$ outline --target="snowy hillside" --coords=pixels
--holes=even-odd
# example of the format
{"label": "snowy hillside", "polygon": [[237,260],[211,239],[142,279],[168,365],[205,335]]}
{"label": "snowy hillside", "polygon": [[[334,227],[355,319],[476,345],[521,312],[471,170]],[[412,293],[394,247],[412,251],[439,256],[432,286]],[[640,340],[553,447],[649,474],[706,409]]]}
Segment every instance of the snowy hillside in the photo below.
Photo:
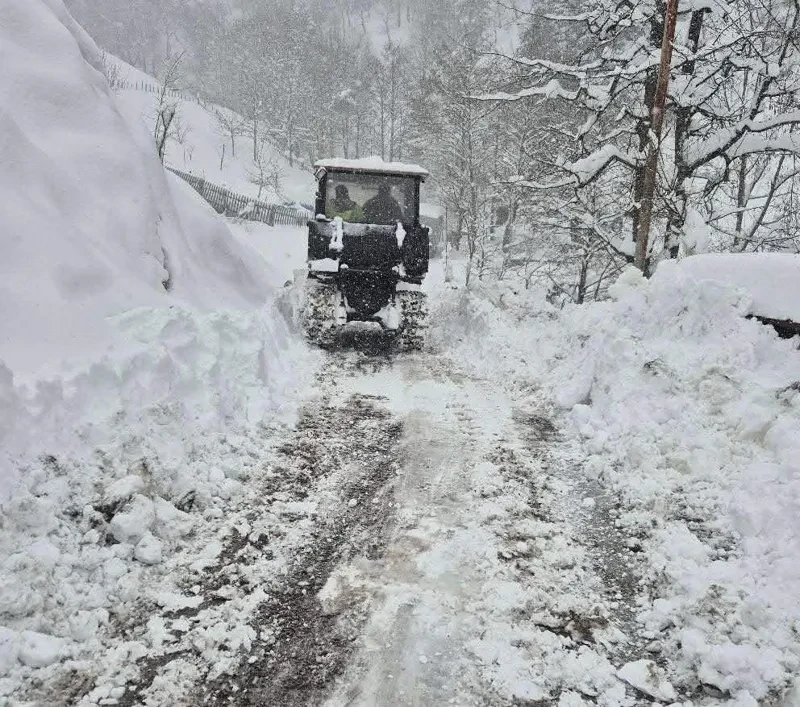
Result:
{"label": "snowy hillside", "polygon": [[[258,164],[254,159],[252,134],[245,120],[228,109],[210,103],[202,105],[192,100],[176,98],[171,100],[177,107],[177,128],[168,142],[165,162],[171,167],[198,175],[241,194],[273,203],[293,202],[306,203],[313,201],[315,190],[315,182],[310,171],[296,164],[292,166],[269,142],[260,143],[261,159],[266,172],[277,176],[276,185],[265,185],[259,196],[259,187],[255,182],[260,174]],[[117,90],[119,108],[131,119],[139,119],[146,129],[152,132],[157,112],[158,98],[156,94],[130,88]],[[117,66],[118,78],[125,86],[137,85],[158,86],[158,80],[116,58],[108,57]],[[233,143],[224,123],[238,125]]]}

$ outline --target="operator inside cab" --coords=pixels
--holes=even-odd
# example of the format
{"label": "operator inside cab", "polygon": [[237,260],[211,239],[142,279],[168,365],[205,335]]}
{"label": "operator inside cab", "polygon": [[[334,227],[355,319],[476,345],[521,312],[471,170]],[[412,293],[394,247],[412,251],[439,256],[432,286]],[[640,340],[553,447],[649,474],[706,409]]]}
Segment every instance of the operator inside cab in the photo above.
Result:
{"label": "operator inside cab", "polygon": [[335,197],[330,203],[330,217],[340,217],[344,221],[354,223],[362,222],[364,219],[364,212],[358,204],[350,198],[348,186],[341,184],[336,186],[335,191]]}
{"label": "operator inside cab", "polygon": [[403,213],[397,201],[392,197],[390,183],[383,181],[378,185],[378,193],[364,204],[364,216],[367,223],[384,224],[392,224],[403,220]]}

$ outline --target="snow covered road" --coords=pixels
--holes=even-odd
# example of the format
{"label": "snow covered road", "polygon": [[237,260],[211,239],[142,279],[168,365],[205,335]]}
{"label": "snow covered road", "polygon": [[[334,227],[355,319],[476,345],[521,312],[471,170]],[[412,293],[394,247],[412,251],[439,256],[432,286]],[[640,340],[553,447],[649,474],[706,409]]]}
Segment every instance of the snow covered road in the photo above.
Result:
{"label": "snow covered road", "polygon": [[[614,344],[595,343],[593,364],[584,362],[583,333],[605,329],[534,313],[518,328],[510,314],[481,297],[448,289],[435,292],[431,350],[411,355],[390,354],[377,337],[351,330],[336,352],[311,352],[298,340],[278,361],[304,384],[280,394],[281,369],[260,383],[262,343],[280,340],[280,328],[217,317],[202,323],[202,339],[187,338],[187,315],[140,312],[125,319],[143,344],[159,336],[166,346],[148,355],[148,370],[174,371],[169,384],[154,376],[151,388],[214,390],[203,373],[156,363],[194,355],[209,363],[209,376],[236,383],[205,423],[166,403],[78,430],[85,445],[78,452],[55,437],[27,462],[26,487],[6,506],[3,548],[0,706],[119,705],[431,706],[462,705],[753,707],[797,707],[791,684],[797,663],[791,592],[771,583],[773,575],[792,586],[792,544],[780,544],[786,525],[765,523],[774,507],[789,518],[793,495],[743,507],[741,489],[761,488],[758,474],[780,467],[759,465],[737,480],[747,461],[770,462],[770,449],[739,435],[718,409],[722,393],[735,402],[733,422],[746,412],[729,378],[720,381],[714,351],[727,351],[728,336],[688,374],[677,375],[671,348],[625,365],[637,386],[621,375]],[[775,378],[776,395],[753,387],[764,419],[774,413],[776,431],[795,429],[794,359],[786,357],[787,375]],[[732,486],[735,513],[759,522],[749,534],[780,549],[785,562],[737,543],[736,526],[724,520]],[[681,463],[687,438],[713,452],[728,449],[732,462],[688,473]],[[732,312],[724,322],[752,338],[764,355],[784,357],[784,344]],[[263,392],[275,388],[278,401],[291,393],[292,405],[264,415]],[[683,316],[720,318],[700,305]]]}
{"label": "snow covered road", "polygon": [[[613,530],[596,543],[591,538],[598,504],[578,496],[577,451],[557,434],[546,405],[534,391],[515,400],[491,383],[460,374],[451,362],[430,355],[396,356],[341,351],[326,355],[312,398],[304,403],[298,424],[266,452],[262,473],[253,475],[250,501],[220,520],[225,536],[217,556],[175,579],[175,591],[143,609],[119,634],[138,648],[127,655],[135,659],[108,670],[106,694],[115,704],[357,705],[651,704],[616,675],[638,644],[625,641],[635,591],[620,592],[634,575],[617,547],[608,572],[596,572]],[[670,697],[670,686],[653,679],[643,685],[654,697]],[[103,679],[80,704],[101,703]]]}
{"label": "snow covered road", "polygon": [[[660,446],[643,456],[641,433],[600,418],[613,391],[625,421],[632,403],[664,406],[664,383],[692,385],[646,357],[638,394],[626,393],[616,367],[593,380],[590,400],[581,363],[563,356],[568,346],[550,347],[560,323],[543,316],[530,318],[530,331],[517,332],[504,320],[483,331],[499,314],[482,300],[453,291],[456,302],[438,311],[432,351],[403,356],[386,352],[377,338],[355,333],[336,352],[311,352],[300,344],[281,360],[306,376],[287,415],[262,415],[248,425],[227,419],[199,428],[165,406],[157,407],[137,422],[121,416],[81,458],[65,451],[31,461],[29,491],[7,507],[2,605],[5,623],[0,640],[6,675],[0,682],[0,704],[36,707],[116,705],[434,706],[463,705],[754,707],[797,707],[796,694],[787,689],[796,666],[790,614],[774,601],[766,614],[736,563],[772,560],[744,555],[731,528],[719,520],[726,496],[703,475],[688,475],[672,463],[683,435],[652,434]],[[258,411],[261,386],[249,384],[257,347],[243,351],[240,337],[229,337],[222,353],[227,379],[246,385],[245,407]],[[688,423],[699,430],[727,429],[714,411],[691,406],[689,395],[680,399]],[[766,452],[729,433],[703,434],[700,439],[766,460]],[[792,387],[769,404],[791,416]],[[559,391],[575,387],[572,409],[557,402]],[[636,419],[672,425],[675,419],[642,412]],[[464,352],[441,341],[458,341],[458,327],[467,332]],[[656,474],[641,460],[663,458],[664,474]],[[774,590],[773,595],[791,609],[792,594]],[[498,343],[514,355],[498,359]],[[704,492],[720,498],[706,505]]]}

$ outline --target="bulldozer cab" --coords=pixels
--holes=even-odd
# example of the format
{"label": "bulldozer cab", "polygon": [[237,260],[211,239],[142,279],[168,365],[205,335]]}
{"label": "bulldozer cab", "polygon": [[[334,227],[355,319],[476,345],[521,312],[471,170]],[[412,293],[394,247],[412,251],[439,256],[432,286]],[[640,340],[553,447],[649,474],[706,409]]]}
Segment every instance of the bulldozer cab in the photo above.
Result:
{"label": "bulldozer cab", "polygon": [[345,222],[377,225],[414,224],[419,223],[420,185],[428,174],[424,169],[415,166],[396,163],[387,163],[371,158],[367,160],[330,160],[317,162],[315,166],[318,185],[316,211],[318,217],[330,220],[339,217]]}

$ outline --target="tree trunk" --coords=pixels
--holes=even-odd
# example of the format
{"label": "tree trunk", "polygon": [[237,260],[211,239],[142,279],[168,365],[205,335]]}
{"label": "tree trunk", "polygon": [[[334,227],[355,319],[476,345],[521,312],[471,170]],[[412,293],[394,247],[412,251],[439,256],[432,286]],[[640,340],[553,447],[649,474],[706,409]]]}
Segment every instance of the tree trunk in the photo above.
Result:
{"label": "tree trunk", "polygon": [[464,226],[464,216],[463,209],[459,204],[458,209],[458,213],[456,225],[456,236],[455,240],[453,244],[456,250],[461,251],[460,245],[461,246],[462,237]]}
{"label": "tree trunk", "polygon": [[255,163],[258,159],[258,128],[257,111],[254,105],[253,116],[252,128],[253,144],[253,159]]}
{"label": "tree trunk", "polygon": [[397,73],[396,58],[392,56],[390,62],[390,109],[389,161],[393,161],[395,156],[395,142],[396,122],[397,100]]}
{"label": "tree trunk", "polygon": [[[666,245],[670,258],[677,258],[679,253],[681,235],[685,224],[687,203],[686,182],[691,173],[686,161],[686,144],[688,140],[693,110],[691,106],[681,106],[676,109],[675,116],[675,131],[674,142],[676,177],[674,190],[675,198],[675,207],[670,214],[666,234]],[[687,45],[692,55],[697,52],[705,14],[705,9],[694,11],[691,16],[687,40]],[[682,72],[685,76],[689,77],[694,73],[696,62],[693,58],[684,64]]]}
{"label": "tree trunk", "polygon": [[649,135],[642,185],[642,195],[639,212],[635,258],[635,265],[646,275],[648,268],[648,244],[653,210],[660,142],[665,110],[679,0],[668,0],[667,3],[658,79],[651,118],[651,135]]}
{"label": "tree trunk", "polygon": [[509,210],[508,218],[504,228],[502,243],[502,248],[504,252],[507,251],[512,242],[513,236],[513,228],[515,224],[519,203],[518,199],[514,199]]}
{"label": "tree trunk", "polygon": [[588,270],[588,255],[585,253],[581,260],[579,274],[579,278],[576,296],[576,304],[583,304],[585,300],[587,280]]}
{"label": "tree trunk", "polygon": [[294,120],[293,115],[289,121],[287,128],[288,156],[290,168],[294,166]]}
{"label": "tree trunk", "polygon": [[386,155],[385,150],[385,113],[386,115],[385,97],[382,90],[381,92],[380,101],[380,139],[381,147],[380,145],[381,158],[385,160]]}
{"label": "tree trunk", "polygon": [[[648,147],[652,115],[658,79],[658,73],[656,67],[651,67],[647,72],[644,85],[644,94],[643,99],[647,117],[638,119],[636,125],[636,131],[638,138],[639,153],[645,154]],[[634,178],[634,205],[632,213],[632,238],[635,244],[638,236],[639,218],[643,192],[645,167],[643,163],[636,167]],[[650,46],[657,47],[662,41],[664,30],[664,23],[665,9],[664,0],[656,0],[656,11],[650,22]]]}
{"label": "tree trunk", "polygon": [[469,132],[467,135],[467,154],[469,186],[469,211],[467,223],[468,233],[468,265],[465,286],[469,287],[471,273],[474,266],[474,258],[477,251],[479,230],[478,199],[478,195],[475,174],[475,167],[472,136]]}
{"label": "tree trunk", "polygon": [[746,175],[747,161],[746,155],[741,157],[740,162],[740,167],[738,175],[737,196],[737,207],[736,224],[733,245],[733,250],[738,250],[741,246],[743,239],[744,208],[746,203]]}

